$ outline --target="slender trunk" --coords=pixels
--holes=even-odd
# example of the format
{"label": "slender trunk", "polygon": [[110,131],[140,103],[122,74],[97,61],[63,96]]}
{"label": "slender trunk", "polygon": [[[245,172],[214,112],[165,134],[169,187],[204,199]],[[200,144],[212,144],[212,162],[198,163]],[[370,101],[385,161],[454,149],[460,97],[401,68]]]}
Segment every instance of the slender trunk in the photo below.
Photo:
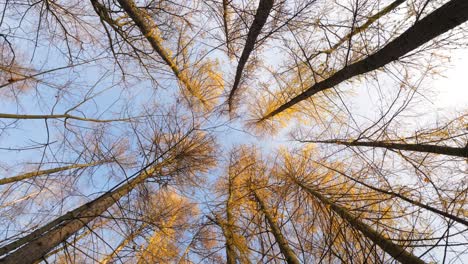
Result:
{"label": "slender trunk", "polygon": [[228,25],[229,21],[228,6],[228,0],[223,0],[222,4],[223,6],[223,15],[222,13],[223,19],[223,24],[225,33],[225,37],[227,52],[228,57],[232,57],[230,56],[234,53],[231,50],[231,46],[230,42]]}
{"label": "slender trunk", "polygon": [[242,263],[250,263],[247,255],[246,257],[244,250],[248,247],[244,244],[244,241],[240,241],[239,238],[236,238],[235,223],[235,217],[233,211],[233,192],[235,191],[233,187],[233,177],[229,175],[228,190],[228,194],[225,206],[226,206],[226,221],[219,215],[215,214],[215,223],[221,228],[223,235],[225,239],[226,247],[226,263],[231,264]]}
{"label": "slender trunk", "polygon": [[463,157],[468,158],[468,146],[463,148],[452,147],[446,146],[441,146],[426,144],[413,144],[397,143],[377,141],[369,142],[352,141],[330,140],[323,141],[306,141],[316,143],[337,144],[348,146],[356,146],[373,147],[391,149],[396,149],[400,150],[421,152],[430,153],[441,154],[445,155]]}
{"label": "slender trunk", "polygon": [[143,9],[137,7],[136,3],[132,0],[118,0],[118,1],[124,10],[135,23],[152,47],[169,67],[177,78],[186,88],[192,95],[194,95],[204,104],[206,103],[203,99],[198,96],[196,96],[197,92],[194,88],[190,81],[187,77],[179,68],[176,62],[171,56],[170,50],[166,49],[163,44],[160,35],[158,31],[158,26],[147,12]]}
{"label": "slender trunk", "polygon": [[16,119],[14,120],[23,119],[72,119],[81,121],[85,121],[99,123],[107,123],[111,122],[128,121],[130,120],[130,118],[116,119],[98,119],[82,117],[66,114],[62,114],[40,115],[32,115],[18,114],[14,114],[0,113],[0,119]]}
{"label": "slender trunk", "polygon": [[421,259],[406,251],[405,249],[398,245],[393,243],[391,240],[384,237],[378,232],[349,213],[348,210],[334,203],[319,193],[309,188],[299,181],[295,180],[296,184],[297,184],[304,190],[312,196],[318,199],[323,203],[327,205],[344,220],[350,224],[354,228],[362,233],[366,237],[372,241],[379,246],[382,250],[386,252],[390,255],[396,260],[402,263],[408,264],[425,263]]}
{"label": "slender trunk", "polygon": [[234,228],[234,221],[232,209],[232,196],[233,192],[232,179],[230,175],[229,177],[228,196],[226,203],[226,216],[227,222],[225,226],[221,223],[224,235],[226,239],[226,251],[227,263],[230,264],[236,264],[236,259],[238,259],[238,257],[235,250],[234,237],[233,226]]}
{"label": "slender trunk", "polygon": [[49,169],[34,171],[22,174],[7,178],[0,179],[0,185],[2,185],[20,181],[23,180],[33,178],[37,176],[46,175],[54,173],[72,169],[85,168],[102,164],[107,162],[109,161],[98,161],[100,162],[96,162],[85,164],[75,164],[67,166],[60,167]]}
{"label": "slender trunk", "polygon": [[234,79],[234,83],[229,95],[228,102],[229,106],[229,110],[232,110],[232,102],[239,85],[242,75],[243,70],[247,62],[250,55],[254,48],[257,38],[261,32],[262,29],[265,24],[273,6],[275,0],[260,0],[253,22],[248,32],[247,39],[236,70],[236,74]]}
{"label": "slender trunk", "polygon": [[10,244],[6,245],[0,249],[0,255],[7,255],[0,259],[0,263],[6,263],[10,264],[21,263],[33,263],[41,258],[58,245],[67,239],[76,232],[88,224],[89,222],[98,217],[121,198],[127,194],[137,186],[152,176],[160,166],[155,166],[144,171],[124,185],[114,190],[104,194],[92,201],[79,207],[52,221],[40,228]]}
{"label": "slender trunk", "polygon": [[281,252],[285,258],[288,264],[298,264],[300,263],[297,257],[282,234],[280,228],[275,221],[272,213],[268,207],[262,199],[255,190],[251,191],[260,207],[261,212],[264,214],[271,229],[276,241],[277,242]]}
{"label": "slender trunk", "polygon": [[360,33],[364,31],[371,25],[379,19],[393,10],[400,5],[406,1],[404,0],[396,0],[372,16],[368,18],[368,19],[365,23],[358,27],[353,30],[340,39],[339,41],[330,48],[329,49],[320,51],[316,53],[309,58],[310,59],[317,56],[317,55],[325,53],[326,54],[330,54],[340,47],[343,43],[347,41],[355,35]]}
{"label": "slender trunk", "polygon": [[236,264],[239,258],[235,250],[234,242],[234,238],[232,229],[230,228],[228,223],[224,223],[221,217],[215,215],[216,222],[220,227],[224,236],[226,245],[226,263],[229,264]]}
{"label": "slender trunk", "polygon": [[368,188],[378,192],[392,196],[397,197],[411,204],[419,207],[448,218],[454,221],[466,225],[468,228],[468,221],[457,216],[448,213],[423,203],[416,201],[405,196],[399,193],[391,191],[378,188],[367,184],[359,180],[331,167],[322,164],[317,162],[320,165],[333,171],[338,173],[343,176],[347,178]]}
{"label": "slender trunk", "polygon": [[417,22],[407,30],[380,50],[362,60],[346,66],[328,78],[311,86],[310,88],[266,115],[260,121],[265,120],[274,116],[321,91],[331,88],[355,76],[375,70],[391,62],[396,60],[434,38],[452,29],[468,20],[468,1],[464,0],[452,0]]}

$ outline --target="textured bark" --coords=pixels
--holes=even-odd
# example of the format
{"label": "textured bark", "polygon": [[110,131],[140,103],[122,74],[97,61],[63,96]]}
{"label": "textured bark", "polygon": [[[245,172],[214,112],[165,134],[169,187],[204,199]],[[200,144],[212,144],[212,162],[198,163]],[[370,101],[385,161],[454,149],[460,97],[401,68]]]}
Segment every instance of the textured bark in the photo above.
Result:
{"label": "textured bark", "polygon": [[243,70],[245,66],[252,51],[254,50],[254,46],[259,35],[262,29],[265,24],[273,6],[275,0],[260,0],[259,5],[256,12],[253,23],[249,29],[246,42],[237,67],[233,86],[230,92],[228,100],[229,110],[232,110],[232,106],[233,100],[239,85],[242,75]]}
{"label": "textured bark", "polygon": [[222,218],[218,216],[215,216],[215,221],[217,225],[221,228],[222,232],[223,235],[225,239],[226,253],[226,263],[229,264],[236,264],[239,258],[235,250],[234,239],[233,232],[228,223],[224,223]]}
{"label": "textured bark", "polygon": [[106,22],[110,25],[114,27],[118,24],[110,17],[110,16],[108,11],[106,7],[100,3],[99,2],[98,0],[90,0],[91,4],[92,4],[95,11],[97,13],[101,20]]}
{"label": "textured bark", "polygon": [[380,50],[362,60],[346,66],[326,79],[313,85],[305,91],[266,115],[260,120],[262,121],[272,117],[319,92],[333,87],[351,78],[377,69],[387,64],[396,60],[434,38],[452,29],[468,20],[468,1],[464,0],[452,0],[447,3],[422,19],[417,22],[407,30]]}
{"label": "textured bark", "polygon": [[441,146],[426,144],[413,144],[397,143],[377,141],[368,142],[352,141],[331,140],[319,141],[303,141],[306,142],[320,143],[331,144],[336,144],[348,146],[358,146],[379,148],[394,149],[409,151],[421,152],[439,154],[462,157],[468,158],[468,146],[463,148],[452,147],[446,146]]}
{"label": "textured bark", "polygon": [[298,264],[300,263],[297,257],[294,252],[290,247],[287,241],[282,234],[282,233],[274,218],[272,213],[261,197],[259,196],[257,192],[253,190],[252,192],[256,200],[260,207],[261,211],[265,216],[277,243],[279,247],[281,252],[285,258],[286,262],[289,264]]}
{"label": "textured bark", "polygon": [[105,161],[100,161],[102,162],[96,162],[85,164],[75,164],[67,166],[59,167],[51,169],[42,170],[34,171],[22,174],[7,178],[0,179],[0,185],[2,185],[20,181],[23,180],[33,178],[37,176],[46,175],[54,173],[72,169],[84,168],[99,165],[105,163]]}
{"label": "textured bark", "polygon": [[366,224],[361,221],[356,217],[352,216],[346,209],[334,203],[319,193],[306,186],[302,183],[296,180],[296,182],[299,186],[308,193],[319,200],[323,203],[327,205],[344,220],[349,223],[352,227],[359,231],[366,237],[372,241],[379,246],[382,250],[386,252],[390,255],[396,260],[402,263],[407,264],[421,264],[425,263],[424,261],[410,253],[400,246],[394,243],[390,240],[384,237],[378,232]]}
{"label": "textured bark", "polygon": [[[79,235],[73,238],[73,243],[75,243],[93,233],[97,228],[101,227],[106,224],[109,220],[110,219],[105,219],[98,224],[91,226],[93,227],[89,227],[86,231]],[[70,244],[66,244],[53,250],[49,252],[41,259],[34,262],[34,264],[37,264],[41,262],[49,257],[57,254],[63,251],[67,250]]]}
{"label": "textured bark", "polygon": [[16,264],[17,263],[32,263],[40,259],[44,256],[51,250],[82,228],[86,226],[89,222],[98,217],[121,198],[147,179],[156,171],[156,166],[141,173],[135,178],[124,185],[110,192],[108,192],[88,203],[83,205],[52,221],[28,235],[0,248],[0,255],[6,255],[4,258],[0,259],[0,263]]}

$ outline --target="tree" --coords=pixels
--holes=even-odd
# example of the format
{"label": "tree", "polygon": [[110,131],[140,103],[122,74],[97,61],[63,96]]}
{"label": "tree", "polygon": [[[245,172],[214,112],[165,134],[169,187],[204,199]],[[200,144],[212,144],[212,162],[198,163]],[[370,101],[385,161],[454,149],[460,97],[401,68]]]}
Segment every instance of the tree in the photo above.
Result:
{"label": "tree", "polygon": [[237,153],[233,152],[230,156],[230,162],[228,166],[226,179],[223,183],[224,178],[221,178],[219,182],[221,193],[225,192],[226,198],[224,204],[224,208],[221,213],[214,212],[214,217],[209,217],[221,230],[221,232],[225,240],[226,258],[227,263],[237,263],[238,260],[242,263],[250,263],[246,238],[242,236],[238,226],[236,224],[236,220],[239,215],[240,205],[240,198],[238,194],[238,184],[242,177],[242,169],[238,163]]}
{"label": "tree", "polygon": [[468,183],[466,178],[467,142],[466,105],[442,105],[437,94],[453,83],[439,84],[447,70],[467,48],[468,2],[464,0],[364,0],[344,1],[224,0],[192,1],[176,0],[58,1],[41,0],[35,1],[4,1],[0,23],[0,263],[266,263],[464,263],[467,256]]}
{"label": "tree", "polygon": [[352,64],[346,66],[322,81],[316,83],[305,91],[293,98],[289,101],[270,112],[260,119],[260,121],[270,118],[280,113],[286,109],[311,96],[319,92],[332,87],[355,76],[375,70],[391,62],[396,60],[434,38],[460,25],[468,20],[467,12],[460,12],[468,8],[465,1],[451,1],[416,23],[411,27],[380,50],[365,58]]}
{"label": "tree", "polygon": [[169,190],[157,194],[152,200],[154,211],[147,214],[156,216],[155,219],[157,228],[149,238],[147,246],[143,248],[139,254],[139,263],[153,263],[174,262],[181,259],[180,249],[182,249],[178,243],[186,230],[190,227],[190,218],[198,213],[196,206],[192,204],[185,198],[180,196],[173,191]]}
{"label": "tree", "polygon": [[[364,238],[368,239],[394,258],[403,263],[426,263],[381,233],[360,220],[363,216],[363,211],[359,218],[352,215],[347,207],[339,205],[312,188],[308,182],[314,182],[314,185],[321,186],[316,188],[328,190],[338,197],[358,196],[357,190],[350,184],[348,179],[344,179],[341,174],[336,174],[331,170],[325,171],[323,177],[317,164],[309,162],[313,153],[309,150],[303,150],[297,154],[292,155],[286,150],[279,154],[280,158],[269,161],[270,165],[266,166],[263,159],[257,155],[255,149],[244,147],[234,151],[236,159],[230,163],[230,171],[238,171],[234,175],[244,180],[238,181],[236,191],[245,193],[236,195],[240,199],[245,199],[250,195],[254,204],[258,204],[258,213],[265,216],[266,220],[280,251],[288,263],[300,263],[281,229],[290,228],[285,226],[280,228],[277,221],[283,217],[272,211],[271,207],[264,202],[273,198],[279,203],[285,203],[292,214],[288,220],[283,222],[288,226],[300,225],[302,223],[307,223],[306,217],[297,215],[301,210],[306,214],[314,212],[301,209],[304,205],[304,201],[296,202],[297,195],[305,195],[306,199],[325,210],[332,212],[341,218],[350,229],[358,230]],[[328,218],[332,215],[316,213],[325,223],[334,218]],[[361,207],[374,206],[371,201],[367,201],[363,198]],[[354,254],[360,254],[367,255],[355,244]],[[398,216],[388,212],[385,216],[388,220]],[[344,238],[348,235],[343,234],[343,243],[352,243],[349,238]],[[305,255],[312,254],[303,246],[301,249]],[[346,256],[339,256],[340,252],[335,252],[336,256],[343,261]],[[325,227],[311,223],[316,229]],[[372,210],[365,213],[370,214],[367,218],[372,219]],[[226,251],[230,245],[226,239]],[[377,202],[386,203],[385,198]],[[380,195],[367,192],[366,195]],[[251,208],[253,215],[257,210]],[[244,215],[249,211],[243,210]],[[307,195],[313,197],[311,201]],[[323,230],[323,237],[327,231]],[[376,250],[372,246],[369,250]],[[320,185],[326,185],[331,187],[324,187]],[[374,213],[381,214],[378,210]],[[273,208],[279,208],[276,204]],[[306,239],[306,236],[298,240]],[[318,250],[312,247],[312,251]],[[240,229],[247,229],[247,226]],[[353,194],[349,193],[353,189]],[[357,239],[355,243],[360,243]],[[242,224],[238,221],[237,225]],[[337,226],[333,228],[341,228]]]}
{"label": "tree", "polygon": [[[7,256],[1,260],[6,263],[16,263],[21,260],[28,262],[36,261],[51,250],[76,232],[84,227],[91,221],[100,215],[123,197],[129,193],[136,187],[151,178],[155,178],[159,182],[162,178],[181,173],[188,175],[202,171],[206,171],[213,162],[210,155],[212,143],[210,138],[197,132],[192,129],[184,134],[170,135],[171,138],[164,138],[165,142],[159,142],[155,141],[151,144],[162,144],[157,148],[162,148],[160,154],[156,154],[152,153],[153,159],[144,167],[123,182],[92,201],[85,204],[50,222],[18,240],[2,247],[0,253]],[[191,158],[199,163],[190,163]],[[31,255],[31,251],[36,252]]]}
{"label": "tree", "polygon": [[230,92],[228,100],[230,110],[232,107],[232,101],[240,82],[241,78],[242,72],[246,64],[251,52],[253,51],[256,40],[262,29],[270,13],[273,6],[274,2],[273,0],[260,0],[259,5],[256,12],[254,20],[249,30],[246,42],[236,70],[236,75],[234,78],[234,83],[232,88]]}

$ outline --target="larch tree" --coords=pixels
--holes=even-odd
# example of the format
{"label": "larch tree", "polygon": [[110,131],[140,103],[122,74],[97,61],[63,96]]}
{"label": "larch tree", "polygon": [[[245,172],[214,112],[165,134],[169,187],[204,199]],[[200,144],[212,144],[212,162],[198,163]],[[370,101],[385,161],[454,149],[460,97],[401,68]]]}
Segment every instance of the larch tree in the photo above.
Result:
{"label": "larch tree", "polygon": [[[35,1],[3,1],[0,22],[0,263],[316,263],[464,263],[468,262],[467,93],[460,88],[466,83],[466,75],[453,75],[452,63],[464,68],[468,43],[468,0],[255,0],[168,1],[164,0],[63,1],[39,0]],[[449,96],[453,102],[444,103],[443,96]]]}

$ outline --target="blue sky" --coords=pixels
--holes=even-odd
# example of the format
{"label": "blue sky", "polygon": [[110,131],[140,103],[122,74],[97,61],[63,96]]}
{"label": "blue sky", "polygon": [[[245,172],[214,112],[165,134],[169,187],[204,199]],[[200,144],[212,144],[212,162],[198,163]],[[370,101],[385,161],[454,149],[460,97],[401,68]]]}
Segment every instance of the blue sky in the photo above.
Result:
{"label": "blue sky", "polygon": [[[67,85],[64,78],[72,77],[75,82],[72,89],[74,94],[67,94],[65,99],[55,106],[54,113],[63,113],[71,103],[77,103],[82,96],[90,89],[89,84],[97,84],[94,92],[104,91],[101,95],[97,96],[94,101],[81,106],[80,110],[86,112],[88,117],[97,117],[110,106],[114,115],[118,115],[123,103],[130,93],[134,97],[128,109],[132,114],[136,114],[139,106],[156,102],[163,104],[167,103],[167,98],[172,98],[176,91],[160,89],[156,95],[151,83],[146,80],[140,82],[134,81],[128,85],[127,90],[115,89],[108,89],[117,81],[113,78],[119,75],[118,70],[110,65],[106,70],[98,66],[90,67],[86,66],[70,70],[64,70],[47,76],[44,80],[57,84]],[[429,110],[426,116],[412,117],[415,123],[433,122],[436,115],[448,116],[452,113],[462,111],[466,112],[468,104],[468,49],[453,52],[449,67],[443,73],[447,78],[441,76],[425,84],[439,94],[432,97],[430,102],[425,102],[424,110]],[[24,160],[36,163],[41,160],[42,150],[10,151],[1,148],[13,148],[34,145],[47,142],[46,126],[43,120],[21,120],[18,127],[7,131],[0,136],[0,178],[11,176],[21,171]],[[270,153],[275,148],[281,145],[295,145],[287,139],[287,130],[275,136],[268,135],[261,137],[254,136],[244,128],[242,120],[237,120],[228,125],[213,131],[224,151],[238,144],[254,144],[261,147],[265,153]],[[60,89],[53,89],[41,83],[36,90],[26,91],[19,101],[3,98],[1,94],[0,113],[39,114],[49,114],[55,103],[54,99]],[[375,118],[379,112],[372,112],[377,102],[373,100],[375,96],[372,91],[366,93],[366,85],[360,85],[352,89],[357,95],[348,102],[352,109],[353,114],[369,118]],[[64,58],[54,47],[46,46],[38,46],[32,65],[46,69],[69,63]],[[110,183],[105,177],[98,177],[95,181],[96,185],[91,185],[84,181],[79,185],[84,195],[91,195],[85,199],[92,199],[96,194],[112,187],[117,182],[114,178]],[[72,197],[63,211],[76,207],[76,202],[85,200]],[[206,126],[218,125],[227,121],[226,116],[218,119],[212,119]],[[17,41],[18,46],[30,51],[33,49],[31,42]],[[275,64],[277,58],[272,50],[271,55],[266,55],[269,64]],[[208,177],[213,181],[218,174],[223,173],[223,168],[214,171]],[[97,171],[95,175],[99,176],[109,173],[105,167]],[[55,123],[59,125],[58,130],[64,130],[61,121],[49,120],[49,124]],[[58,134],[51,125],[51,134],[52,141]],[[74,125],[90,125],[85,122],[71,121]],[[173,86],[172,82],[163,80],[169,86]],[[134,71],[138,74],[141,69],[134,67]],[[10,122],[14,120],[0,120],[0,122]],[[343,89],[352,88],[343,84]],[[106,75],[104,79],[100,79],[102,75]],[[73,111],[77,115],[81,114],[77,111]],[[122,95],[123,101],[118,100]],[[83,82],[83,86],[78,85]]]}

